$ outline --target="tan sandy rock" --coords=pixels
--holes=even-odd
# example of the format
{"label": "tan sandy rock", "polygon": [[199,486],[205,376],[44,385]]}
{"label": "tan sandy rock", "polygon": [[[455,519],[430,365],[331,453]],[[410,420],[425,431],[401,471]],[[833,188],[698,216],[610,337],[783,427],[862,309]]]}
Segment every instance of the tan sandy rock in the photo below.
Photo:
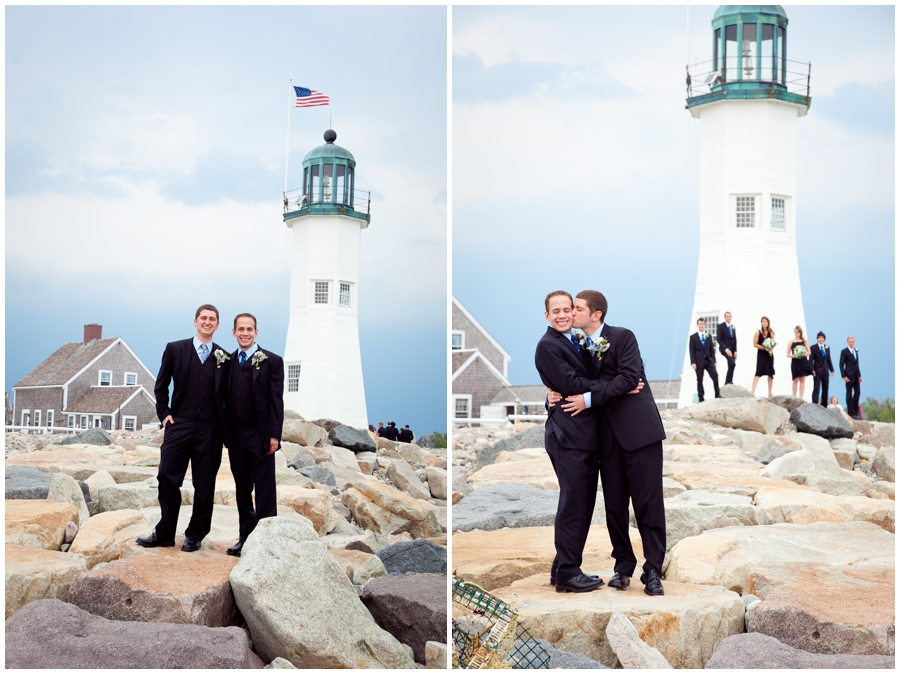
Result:
{"label": "tan sandy rock", "polygon": [[78,509],[70,503],[60,503],[47,499],[37,500],[11,499],[5,501],[5,518],[6,544],[23,546],[58,551],[64,540],[67,522],[79,523]]}
{"label": "tan sandy rock", "polygon": [[415,538],[439,536],[443,532],[438,517],[439,508],[426,501],[414,498],[398,490],[375,481],[359,480],[350,488],[343,492],[341,500],[351,511],[355,520],[364,528],[383,534],[396,534],[407,532]]}
{"label": "tan sandy rock", "polygon": [[542,458],[529,459],[490,464],[468,475],[468,482],[474,489],[503,482],[513,482],[529,484],[538,488],[553,491],[559,491],[558,482],[549,458],[546,454]]}
{"label": "tan sandy rock", "polygon": [[547,451],[542,447],[526,448],[514,451],[501,451],[494,460],[494,464],[512,461],[520,461],[543,458],[547,457]]}
{"label": "tan sandy rock", "polygon": [[330,493],[316,489],[309,489],[291,486],[279,486],[277,490],[277,503],[289,507],[299,514],[305,517],[311,522],[319,535],[323,536],[335,528],[337,516],[333,509],[334,498]]}
{"label": "tan sandy rock", "polygon": [[365,584],[370,578],[388,575],[381,559],[376,555],[357,550],[339,549],[329,549],[332,555],[346,572],[349,579],[356,584]]}
{"label": "tan sandy rock", "polygon": [[153,527],[139,510],[117,510],[98,514],[90,518],[79,531],[69,551],[84,556],[89,569],[102,562],[108,562],[118,559],[122,554],[123,549],[137,538],[149,535]]}
{"label": "tan sandy rock", "polygon": [[834,496],[812,490],[788,490],[770,487],[764,487],[756,492],[755,503],[769,514],[776,523],[809,524],[815,522],[839,522],[862,521],[871,522],[893,533],[894,529],[894,505],[892,501],[873,500],[863,496]]}
{"label": "tan sandy rock", "polygon": [[698,421],[704,421],[731,428],[770,434],[774,434],[780,425],[790,417],[789,413],[784,409],[767,401],[763,398],[746,399],[742,398],[722,398],[709,400],[686,408],[684,415]]}
{"label": "tan sandy rock", "polygon": [[9,618],[18,610],[30,602],[43,599],[58,599],[66,601],[72,579],[78,574],[88,570],[84,558],[80,555],[24,546],[6,544],[5,549],[5,619]]}

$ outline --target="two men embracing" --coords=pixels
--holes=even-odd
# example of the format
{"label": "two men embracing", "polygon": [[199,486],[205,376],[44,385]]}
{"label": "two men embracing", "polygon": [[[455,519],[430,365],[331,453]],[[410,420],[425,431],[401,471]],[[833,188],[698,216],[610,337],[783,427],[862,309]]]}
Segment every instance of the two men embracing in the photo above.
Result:
{"label": "two men embracing", "polygon": [[535,363],[543,383],[548,387],[548,418],[545,429],[545,446],[561,487],[554,532],[556,555],[551,570],[551,583],[558,592],[588,592],[603,586],[603,580],[582,570],[582,557],[595,505],[599,475],[606,508],[606,521],[616,566],[608,585],[625,591],[638,564],[629,537],[629,499],[632,502],[646,560],[640,578],[648,595],[664,595],[661,580],[666,538],[662,480],[662,441],[666,435],[650,389],[644,386],[645,374],[637,340],[630,330],[605,324],[609,304],[601,292],[585,289],[573,299],[567,291],[552,291],[545,300],[545,318],[550,325],[536,347]]}
{"label": "two men embracing", "polygon": [[[277,515],[274,454],[279,449],[284,416],[283,392],[284,370],[282,357],[257,346],[257,318],[246,312],[235,317],[233,332],[238,348],[229,354],[211,340],[219,325],[219,312],[213,305],[205,304],[197,309],[194,322],[196,334],[191,338],[166,344],[155,388],[157,412],[164,430],[158,474],[161,519],[149,536],[136,539],[144,547],[174,547],[178,516],[182,499],[180,490],[190,462],[194,492],[192,516],[186,530],[182,551],[189,552],[199,551],[203,539],[211,530],[216,477],[221,462],[223,443],[227,448],[235,486],[240,529],[238,542],[227,550],[228,555],[240,556],[243,544],[260,519]],[[172,381],[174,385],[170,401],[169,386]]]}

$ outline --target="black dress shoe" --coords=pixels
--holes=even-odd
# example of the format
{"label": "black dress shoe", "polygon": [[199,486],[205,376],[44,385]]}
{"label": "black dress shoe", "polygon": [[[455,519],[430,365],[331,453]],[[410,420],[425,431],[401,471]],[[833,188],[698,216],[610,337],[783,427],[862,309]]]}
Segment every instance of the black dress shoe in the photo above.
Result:
{"label": "black dress shoe", "polygon": [[[550,583],[551,587],[556,585],[556,580],[555,576],[551,575],[550,578]],[[590,578],[597,579],[601,578],[597,575],[593,574],[582,574]]]}
{"label": "black dress shoe", "polygon": [[186,537],[185,541],[181,549],[186,552],[195,552],[201,548],[201,541],[190,537]]}
{"label": "black dress shoe", "polygon": [[661,576],[656,570],[652,569],[650,571],[642,574],[640,578],[641,582],[645,585],[644,590],[645,593],[652,596],[660,596],[664,595],[664,590],[661,581]]}
{"label": "black dress shoe", "polygon": [[240,557],[242,551],[242,547],[246,539],[239,539],[239,541],[234,545],[228,548],[225,552],[229,555]]}
{"label": "black dress shoe", "polygon": [[628,588],[630,584],[630,577],[621,574],[617,572],[613,576],[608,583],[608,586],[616,588],[620,590],[624,590]]}
{"label": "black dress shoe", "polygon": [[556,584],[556,593],[577,592],[589,592],[599,588],[605,583],[602,579],[588,576],[584,574],[580,574],[567,581],[561,581]]}
{"label": "black dress shoe", "polygon": [[135,540],[137,544],[144,547],[171,547],[175,545],[174,540],[170,541],[163,541],[159,540],[155,531],[146,537],[140,537]]}

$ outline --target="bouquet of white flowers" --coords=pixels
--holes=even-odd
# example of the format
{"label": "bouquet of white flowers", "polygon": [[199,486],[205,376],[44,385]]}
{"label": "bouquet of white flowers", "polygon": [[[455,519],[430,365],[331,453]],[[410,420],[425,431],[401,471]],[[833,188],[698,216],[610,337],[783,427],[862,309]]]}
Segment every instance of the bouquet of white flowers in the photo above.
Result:
{"label": "bouquet of white flowers", "polygon": [[808,353],[806,348],[803,344],[799,344],[792,349],[792,356],[797,359],[802,359],[807,357]]}
{"label": "bouquet of white flowers", "polygon": [[762,346],[770,353],[770,356],[774,356],[773,355],[772,351],[777,344],[773,338],[767,338],[762,342]]}

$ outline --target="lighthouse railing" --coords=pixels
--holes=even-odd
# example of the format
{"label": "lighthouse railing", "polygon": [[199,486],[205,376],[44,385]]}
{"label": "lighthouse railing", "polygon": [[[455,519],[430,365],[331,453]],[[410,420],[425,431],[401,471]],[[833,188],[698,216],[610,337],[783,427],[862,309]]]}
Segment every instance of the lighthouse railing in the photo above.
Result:
{"label": "lighthouse railing", "polygon": [[[692,64],[686,66],[686,85],[688,98],[709,94],[720,90],[723,85],[739,83],[758,84],[769,84],[782,87],[789,93],[809,98],[810,92],[811,63],[779,59],[778,64],[784,64],[784,68],[775,68],[770,77],[738,77],[738,68],[734,67],[726,69],[724,65],[716,70],[714,60],[709,60]],[[719,59],[720,65],[723,59]]]}
{"label": "lighthouse railing", "polygon": [[284,213],[303,212],[309,212],[312,206],[326,206],[343,207],[370,217],[371,199],[371,192],[364,190],[353,190],[344,195],[339,194],[334,196],[328,191],[323,190],[320,194],[314,189],[312,194],[307,194],[303,188],[297,188],[283,193],[283,203]]}

